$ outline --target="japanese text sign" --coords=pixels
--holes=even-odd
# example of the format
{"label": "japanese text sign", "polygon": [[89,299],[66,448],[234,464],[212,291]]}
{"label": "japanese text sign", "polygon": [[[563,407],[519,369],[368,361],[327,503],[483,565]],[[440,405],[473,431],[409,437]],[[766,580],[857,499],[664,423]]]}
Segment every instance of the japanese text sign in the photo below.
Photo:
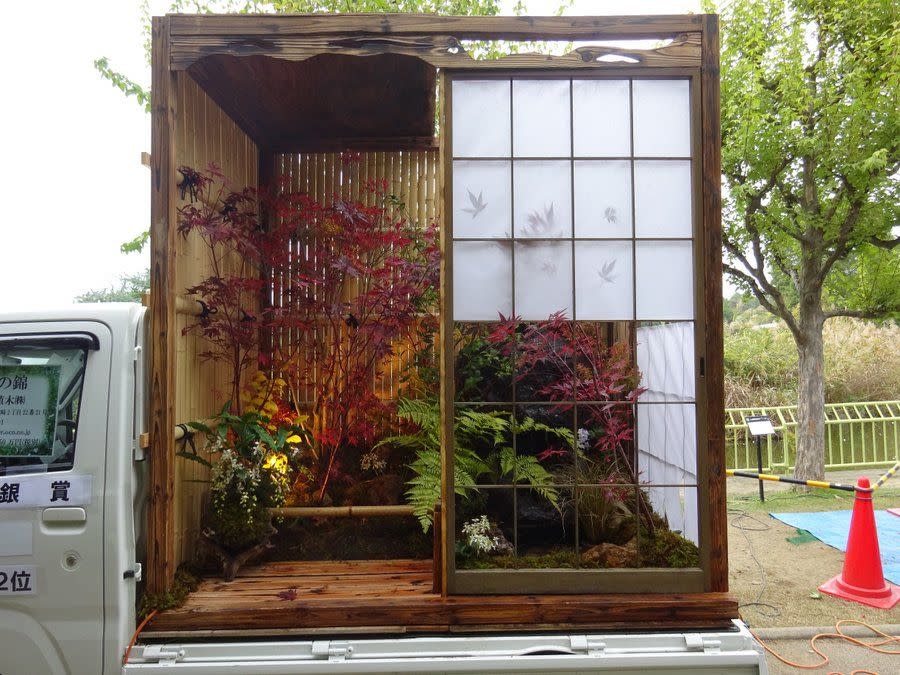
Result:
{"label": "japanese text sign", "polygon": [[14,365],[0,367],[0,456],[48,456],[52,454],[56,423],[57,401],[61,367],[50,365]]}

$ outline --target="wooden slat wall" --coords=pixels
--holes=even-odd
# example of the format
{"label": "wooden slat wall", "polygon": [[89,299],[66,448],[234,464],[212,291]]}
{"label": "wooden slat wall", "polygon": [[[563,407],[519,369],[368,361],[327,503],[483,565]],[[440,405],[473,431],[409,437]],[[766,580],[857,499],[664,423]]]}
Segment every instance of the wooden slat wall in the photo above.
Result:
{"label": "wooden slat wall", "polygon": [[[365,187],[369,181],[387,180],[387,193],[398,197],[405,205],[409,219],[422,226],[439,221],[441,200],[438,176],[438,151],[434,149],[417,151],[373,151],[354,153],[317,153],[281,154],[276,156],[276,168],[289,179],[286,185],[289,190],[308,194],[318,202],[328,204],[336,197],[374,204],[376,197]],[[396,396],[404,363],[411,355],[408,349],[398,348],[394,358],[374,380],[375,391],[379,397],[389,399]],[[286,302],[291,291],[276,279],[274,283],[275,303]],[[296,256],[304,256],[304,242],[309,233],[299,233],[293,249]]]}
{"label": "wooden slat wall", "polygon": [[[181,71],[177,76],[176,98],[177,122],[175,131],[176,166],[186,165],[202,171],[211,162],[218,165],[236,188],[257,185],[258,151],[255,145],[219,107],[207,96],[187,73]],[[230,396],[230,373],[223,365],[201,360],[199,354],[209,348],[197,334],[182,335],[182,331],[195,317],[178,313],[176,320],[175,418],[180,423],[207,418],[219,409]],[[208,487],[203,482],[209,473],[199,463],[176,458],[175,471],[175,564],[191,559],[198,539],[203,500]],[[210,275],[208,249],[195,234],[183,239],[180,235],[176,237],[175,266],[175,290],[179,294]],[[179,207],[185,203],[175,194]]]}

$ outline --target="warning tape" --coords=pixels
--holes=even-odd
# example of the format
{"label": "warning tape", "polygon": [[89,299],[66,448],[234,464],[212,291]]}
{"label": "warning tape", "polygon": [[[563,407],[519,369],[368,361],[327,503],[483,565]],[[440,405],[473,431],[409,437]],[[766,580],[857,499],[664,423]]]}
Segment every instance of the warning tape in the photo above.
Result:
{"label": "warning tape", "polygon": [[875,490],[881,486],[889,479],[897,473],[898,469],[900,469],[900,462],[898,462],[882,476],[881,476],[875,484],[872,489]]}
{"label": "warning tape", "polygon": [[831,482],[799,479],[775,475],[733,470],[726,470],[726,475],[731,476],[742,477],[777,482],[782,482],[810,487],[834,489],[852,492],[859,490],[865,492],[870,492],[875,488],[859,488],[855,486]]}

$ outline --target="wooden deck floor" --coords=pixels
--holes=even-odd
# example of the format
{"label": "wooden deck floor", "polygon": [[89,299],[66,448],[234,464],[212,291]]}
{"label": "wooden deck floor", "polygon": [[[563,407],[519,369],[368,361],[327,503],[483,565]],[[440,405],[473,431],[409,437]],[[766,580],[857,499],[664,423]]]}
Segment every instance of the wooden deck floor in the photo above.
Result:
{"label": "wooden deck floor", "polygon": [[443,597],[432,592],[432,564],[430,560],[395,560],[391,561],[301,562],[279,562],[246,568],[231,583],[215,578],[205,579],[183,607],[158,614],[144,632],[145,637],[171,637],[188,633],[211,635],[284,635],[323,632],[414,633],[489,630],[524,630],[580,628],[653,628],[726,627],[737,614],[736,602],[727,594],[633,595],[598,595],[532,596],[512,595]]}

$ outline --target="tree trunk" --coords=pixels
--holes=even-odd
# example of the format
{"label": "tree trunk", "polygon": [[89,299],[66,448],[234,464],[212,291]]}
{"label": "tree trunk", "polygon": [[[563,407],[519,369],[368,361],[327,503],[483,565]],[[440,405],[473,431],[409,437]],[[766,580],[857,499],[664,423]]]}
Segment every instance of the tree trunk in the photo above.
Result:
{"label": "tree trunk", "polygon": [[822,480],[824,476],[825,455],[824,392],[824,378],[823,317],[820,303],[816,302],[814,307],[804,307],[801,302],[799,326],[802,336],[797,346],[799,359],[798,386],[798,408],[796,434],[796,448],[795,477],[806,480]]}

